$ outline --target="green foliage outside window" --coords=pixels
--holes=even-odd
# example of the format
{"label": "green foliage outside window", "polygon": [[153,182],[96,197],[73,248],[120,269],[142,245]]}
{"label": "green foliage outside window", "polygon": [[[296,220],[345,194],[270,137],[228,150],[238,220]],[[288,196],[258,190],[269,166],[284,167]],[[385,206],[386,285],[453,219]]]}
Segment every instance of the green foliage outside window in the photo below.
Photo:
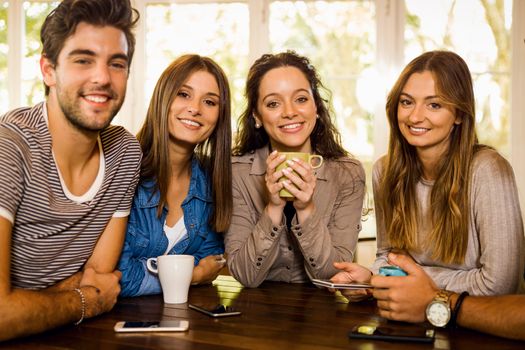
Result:
{"label": "green foliage outside window", "polygon": [[332,96],[326,96],[331,102],[345,147],[362,160],[370,162],[373,155],[373,111],[366,108],[366,103],[359,98],[359,79],[363,77],[363,72],[375,66],[375,7],[373,1],[335,1],[327,2],[279,1],[271,4],[270,11],[270,41],[273,52],[292,49],[309,58],[317,69],[325,86],[330,90]]}
{"label": "green foliage outside window", "polygon": [[43,3],[41,2],[24,2],[23,6],[25,14],[25,33],[23,66],[22,83],[22,87],[24,98],[23,104],[30,106],[36,104],[44,99],[44,89],[41,74],[39,68],[39,61],[42,48],[40,40],[40,29],[45,18],[49,12],[58,5],[58,2]]}
{"label": "green foliage outside window", "polygon": [[147,67],[146,98],[148,99],[161,72],[173,60],[184,53],[194,53],[211,57],[222,67],[228,77],[232,94],[232,108],[233,124],[240,113],[244,104],[243,90],[248,67],[248,25],[248,8],[246,4],[240,3],[210,3],[206,4],[163,4],[147,6],[145,19],[147,24],[146,39],[146,63]]}
{"label": "green foliage outside window", "polygon": [[[492,1],[486,0],[444,0],[423,4],[417,0],[407,0],[405,56],[407,62],[423,51],[438,49],[454,50],[465,59],[473,76],[476,101],[476,126],[480,142],[491,145],[506,156],[510,154],[510,114],[511,26],[511,0]],[[443,19],[435,24],[437,18]]]}

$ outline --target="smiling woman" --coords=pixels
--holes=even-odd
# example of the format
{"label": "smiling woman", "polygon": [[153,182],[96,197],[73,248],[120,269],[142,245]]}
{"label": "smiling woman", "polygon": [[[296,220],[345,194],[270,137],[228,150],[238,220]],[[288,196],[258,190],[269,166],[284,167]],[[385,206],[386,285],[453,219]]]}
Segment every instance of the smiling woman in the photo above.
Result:
{"label": "smiling woman", "polygon": [[212,74],[206,71],[195,71],[181,87],[170,107],[168,125],[171,142],[170,148],[176,151],[178,147],[185,148],[188,143],[193,150],[194,145],[202,142],[208,138],[214,130],[218,120],[220,103],[220,92],[217,82]]}
{"label": "smiling woman", "polygon": [[263,127],[269,137],[272,149],[291,152],[291,151],[312,153],[310,136],[316,124],[317,110],[310,86],[306,77],[299,69],[292,66],[286,66],[270,70],[262,79],[259,88],[259,97],[253,117],[258,125]]}
{"label": "smiling woman", "polygon": [[[520,292],[524,289],[523,270],[525,262],[523,226],[513,169],[507,161],[495,150],[478,142],[475,127],[474,91],[470,72],[464,60],[455,53],[447,51],[431,51],[418,56],[405,67],[389,94],[386,108],[390,130],[389,149],[387,155],[377,161],[374,167],[373,179],[377,221],[378,252],[373,272],[388,264],[388,253],[392,251],[410,255],[434,281],[438,288],[459,293],[466,291],[471,295],[494,295]],[[356,264],[343,264],[344,272],[335,278],[339,282],[350,282],[346,276],[367,276],[357,281],[368,281],[371,272]],[[392,286],[388,293],[403,292],[403,288]]]}
{"label": "smiling woman", "polygon": [[[352,261],[359,233],[365,183],[364,171],[359,161],[349,157],[341,145],[339,134],[334,125],[326,103],[321,97],[320,91],[323,87],[315,69],[306,58],[288,50],[282,53],[262,55],[250,68],[246,85],[247,107],[239,119],[239,129],[233,162],[233,191],[234,205],[232,222],[225,237],[228,266],[233,276],[246,286],[256,287],[265,280],[299,283],[308,281],[312,278],[327,279],[335,273],[333,261]],[[287,161],[283,169],[278,166],[286,159],[281,152],[291,152],[316,153],[325,160],[316,171],[298,155]],[[291,198],[283,198],[283,188],[291,194]]]}
{"label": "smiling woman", "polygon": [[122,273],[122,296],[132,296],[161,293],[159,278],[147,269],[145,263],[146,259],[168,254],[180,254],[193,255],[195,264],[192,277],[192,284],[208,283],[215,279],[225,262],[221,255],[224,251],[221,233],[225,231],[229,224],[232,210],[230,149],[231,144],[230,93],[227,79],[223,71],[212,59],[195,55],[184,55],[172,62],[164,71],[156,84],[144,124],[137,136],[141,145],[144,155],[139,186],[133,202],[123,252],[118,266]]}
{"label": "smiling woman", "polygon": [[[442,158],[447,151],[450,140],[449,138],[454,126],[460,124],[461,120],[456,115],[454,106],[446,103],[444,99],[436,94],[436,86],[433,75],[430,71],[422,71],[424,72],[412,74],[406,83],[400,96],[398,111],[398,126],[401,133],[410,145],[415,146],[419,159],[434,160],[436,161]],[[437,170],[437,167],[431,166],[427,166],[423,168],[424,177],[428,179],[435,179],[435,174],[426,172]]]}

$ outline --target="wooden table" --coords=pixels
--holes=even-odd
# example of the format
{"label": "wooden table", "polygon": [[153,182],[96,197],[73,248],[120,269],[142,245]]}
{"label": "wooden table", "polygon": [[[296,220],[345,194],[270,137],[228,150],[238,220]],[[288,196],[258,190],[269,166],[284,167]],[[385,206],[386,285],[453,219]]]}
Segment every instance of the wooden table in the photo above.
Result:
{"label": "wooden table", "polygon": [[[405,323],[389,322],[375,315],[375,302],[349,303],[338,293],[334,294],[309,284],[293,284],[266,282],[257,289],[244,288],[230,276],[219,276],[212,285],[191,287],[188,302],[201,305],[219,303],[233,306],[242,312],[242,316],[214,319],[188,308],[187,304],[173,305],[164,304],[161,295],[121,299],[112,311],[94,319],[87,320],[79,326],[67,326],[43,334],[1,344],[0,348],[19,349],[232,349],[359,349],[364,350],[387,349],[476,349],[525,349],[525,343],[503,339],[468,330],[438,330],[434,345],[402,342],[368,341],[347,338],[347,333],[356,325],[373,322],[403,327],[416,327]],[[189,331],[180,333],[148,333],[116,334],[113,330],[114,323],[121,320],[134,321],[157,320],[162,319],[187,319],[190,323]]]}

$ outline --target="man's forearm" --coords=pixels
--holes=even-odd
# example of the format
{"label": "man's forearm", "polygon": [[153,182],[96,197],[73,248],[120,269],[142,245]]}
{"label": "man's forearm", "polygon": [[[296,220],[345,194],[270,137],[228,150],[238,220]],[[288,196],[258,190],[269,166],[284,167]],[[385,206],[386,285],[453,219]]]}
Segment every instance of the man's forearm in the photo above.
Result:
{"label": "man's forearm", "polygon": [[82,314],[82,303],[79,293],[73,290],[65,291],[32,291],[20,289],[14,289],[9,295],[3,296],[0,302],[0,341],[31,334],[37,333],[79,320]]}
{"label": "man's forearm", "polygon": [[72,290],[79,287],[82,276],[82,271],[80,271],[66,279],[61,281],[54,285],[46,289],[46,291],[50,292],[54,292]]}
{"label": "man's forearm", "polygon": [[483,297],[466,297],[458,315],[458,323],[460,326],[504,337],[525,340],[525,295],[504,295],[506,296]]}

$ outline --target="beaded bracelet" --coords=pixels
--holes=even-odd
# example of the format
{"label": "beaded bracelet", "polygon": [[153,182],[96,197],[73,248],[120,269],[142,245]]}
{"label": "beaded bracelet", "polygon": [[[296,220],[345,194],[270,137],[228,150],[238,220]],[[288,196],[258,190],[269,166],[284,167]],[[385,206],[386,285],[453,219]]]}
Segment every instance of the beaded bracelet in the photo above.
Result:
{"label": "beaded bracelet", "polygon": [[457,328],[457,319],[459,311],[465,297],[469,296],[469,292],[465,291],[461,293],[457,299],[451,318],[450,322],[450,326],[453,328]]}
{"label": "beaded bracelet", "polygon": [[86,309],[86,304],[85,297],[83,293],[80,288],[75,288],[74,291],[75,291],[79,294],[81,301],[81,315],[80,319],[76,322],[75,321],[74,325],[78,325],[84,320]]}

